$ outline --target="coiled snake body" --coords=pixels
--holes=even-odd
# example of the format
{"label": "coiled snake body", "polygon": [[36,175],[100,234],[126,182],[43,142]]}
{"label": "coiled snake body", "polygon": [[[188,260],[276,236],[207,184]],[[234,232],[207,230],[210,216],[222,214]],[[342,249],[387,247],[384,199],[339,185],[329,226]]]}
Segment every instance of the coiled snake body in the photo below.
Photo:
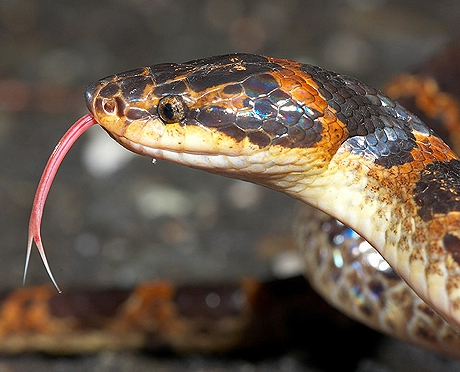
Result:
{"label": "coiled snake body", "polygon": [[[41,213],[52,178],[66,150],[84,130],[97,122],[119,143],[137,153],[256,183],[284,192],[334,217],[361,235],[365,239],[356,238],[341,251],[335,245],[331,252],[324,249],[330,238],[345,237],[353,231],[321,215],[323,234],[316,239],[306,227],[312,223],[311,217],[299,223],[298,235],[313,286],[344,312],[380,330],[449,354],[457,353],[460,339],[455,330],[460,326],[460,160],[446,144],[416,116],[379,91],[355,79],[316,67],[287,60],[246,54],[231,54],[192,61],[181,64],[160,64],[111,76],[89,85],[86,92],[87,105],[91,112],[75,124],[64,137],[50,161],[36,196],[30,224],[29,252],[34,239],[48,268],[40,236]],[[393,273],[389,265],[406,281],[417,295]]]}

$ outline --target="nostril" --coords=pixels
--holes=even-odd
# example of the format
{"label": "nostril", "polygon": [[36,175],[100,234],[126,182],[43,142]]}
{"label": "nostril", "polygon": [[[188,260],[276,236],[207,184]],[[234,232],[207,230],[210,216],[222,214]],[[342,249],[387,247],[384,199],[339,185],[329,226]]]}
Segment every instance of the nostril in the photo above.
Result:
{"label": "nostril", "polygon": [[85,91],[85,96],[86,104],[89,110],[92,112],[92,99],[96,90],[99,86],[99,83],[100,82],[96,81],[87,86],[86,90]]}
{"label": "nostril", "polygon": [[115,114],[117,111],[117,102],[115,99],[109,98],[106,98],[102,99],[102,108],[106,114],[111,115]]}

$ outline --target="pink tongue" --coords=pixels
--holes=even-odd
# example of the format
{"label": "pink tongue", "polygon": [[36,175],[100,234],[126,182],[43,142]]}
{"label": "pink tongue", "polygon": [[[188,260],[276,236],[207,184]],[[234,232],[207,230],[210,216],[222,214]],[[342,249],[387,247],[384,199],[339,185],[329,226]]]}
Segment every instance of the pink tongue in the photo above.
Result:
{"label": "pink tongue", "polygon": [[35,195],[29,222],[28,242],[23,281],[25,284],[26,277],[33,241],[35,242],[47,272],[56,289],[61,292],[53,276],[48,263],[42,243],[40,231],[44,205],[52,183],[59,167],[63,159],[76,140],[89,128],[98,123],[91,114],[86,114],[72,125],[57,144],[46,165],[42,175]]}

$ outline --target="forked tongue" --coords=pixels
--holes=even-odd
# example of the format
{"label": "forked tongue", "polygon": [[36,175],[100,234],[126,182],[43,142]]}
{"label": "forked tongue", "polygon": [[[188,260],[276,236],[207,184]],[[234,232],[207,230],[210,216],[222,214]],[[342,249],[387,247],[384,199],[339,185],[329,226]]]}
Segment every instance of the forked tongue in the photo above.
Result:
{"label": "forked tongue", "polygon": [[35,243],[47,272],[56,289],[61,292],[54,278],[49,266],[43,246],[41,238],[41,222],[45,203],[51,186],[59,166],[71,147],[80,136],[89,128],[98,123],[91,114],[87,114],[75,122],[63,136],[57,144],[48,161],[43,172],[35,195],[29,222],[28,241],[26,258],[23,279],[23,284],[25,283],[33,241]]}

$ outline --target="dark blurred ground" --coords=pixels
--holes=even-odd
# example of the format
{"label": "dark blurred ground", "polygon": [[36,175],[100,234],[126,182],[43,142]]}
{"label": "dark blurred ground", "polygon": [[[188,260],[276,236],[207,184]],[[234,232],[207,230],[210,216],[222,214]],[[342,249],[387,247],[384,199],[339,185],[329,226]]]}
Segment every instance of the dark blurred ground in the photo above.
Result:
{"label": "dark blurred ground", "polygon": [[[0,256],[0,288],[20,287],[26,245],[28,217],[36,185],[47,158],[61,135],[86,109],[82,95],[86,84],[109,74],[159,62],[178,62],[205,56],[239,51],[264,54],[313,63],[355,76],[373,85],[380,85],[391,76],[423,61],[431,54],[460,35],[460,1],[386,1],[382,0],[288,1],[165,0],[67,1],[0,0],[0,156],[0,210],[1,251]],[[165,278],[180,282],[215,281],[249,275],[263,279],[272,277],[280,263],[290,262],[292,247],[289,235],[294,206],[292,199],[265,189],[160,162],[154,165],[146,158],[131,155],[110,142],[100,128],[94,128],[80,140],[64,162],[52,189],[43,223],[43,238],[54,273],[59,283],[129,286],[144,279]],[[308,349],[299,357],[298,351],[256,362],[195,356],[159,358],[155,356],[129,353],[107,353],[70,359],[39,356],[0,357],[0,371],[249,371],[315,371],[308,361]],[[358,371],[447,371],[460,369],[459,364],[386,338],[373,356],[361,359]],[[34,251],[27,282],[33,284],[49,281],[38,256]],[[359,355],[350,334],[349,352]]]}

